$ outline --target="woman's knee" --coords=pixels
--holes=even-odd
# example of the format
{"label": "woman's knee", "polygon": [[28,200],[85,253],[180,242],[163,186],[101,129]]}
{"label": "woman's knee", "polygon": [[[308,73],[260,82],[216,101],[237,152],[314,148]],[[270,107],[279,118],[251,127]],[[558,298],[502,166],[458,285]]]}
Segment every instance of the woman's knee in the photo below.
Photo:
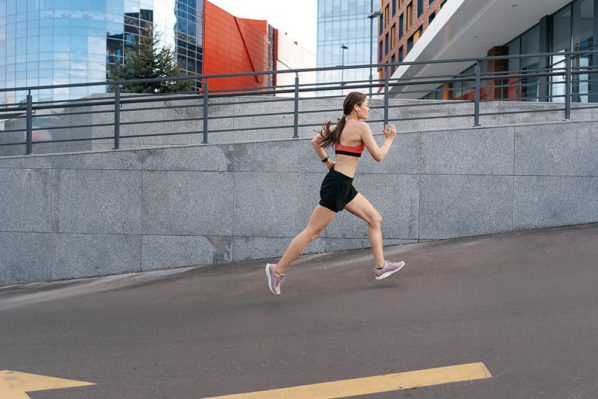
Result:
{"label": "woman's knee", "polygon": [[377,211],[375,214],[370,217],[370,225],[373,227],[380,227],[382,223],[382,217]]}
{"label": "woman's knee", "polygon": [[317,238],[321,233],[324,230],[322,229],[312,229],[308,228],[304,230],[304,232],[309,240],[310,242]]}

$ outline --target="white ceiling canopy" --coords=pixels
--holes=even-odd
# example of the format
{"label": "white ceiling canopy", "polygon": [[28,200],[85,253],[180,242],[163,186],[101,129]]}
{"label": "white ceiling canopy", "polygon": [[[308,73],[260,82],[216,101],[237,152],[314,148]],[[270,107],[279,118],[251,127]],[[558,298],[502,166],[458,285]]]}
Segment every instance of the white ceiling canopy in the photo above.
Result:
{"label": "white ceiling canopy", "polygon": [[[462,58],[470,58],[485,57],[491,48],[503,45],[535,25],[545,16],[553,14],[572,0],[448,0],[411,50],[403,62],[423,61]],[[391,77],[395,78],[412,78],[443,75],[457,75],[473,63],[464,63],[437,64],[423,65],[404,65],[399,67]],[[407,91],[422,90],[433,90],[440,85],[436,83],[429,85],[391,87],[391,96],[405,98],[419,98],[427,93],[403,93]]]}

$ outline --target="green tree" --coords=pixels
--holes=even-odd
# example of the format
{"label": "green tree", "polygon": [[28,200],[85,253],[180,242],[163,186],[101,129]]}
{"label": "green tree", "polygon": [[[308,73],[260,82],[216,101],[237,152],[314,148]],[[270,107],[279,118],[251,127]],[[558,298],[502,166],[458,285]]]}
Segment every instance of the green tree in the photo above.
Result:
{"label": "green tree", "polygon": [[[126,49],[123,64],[108,65],[108,79],[113,80],[126,80],[160,78],[184,76],[174,57],[174,51],[170,48],[160,48],[159,37],[150,30],[148,35],[140,35],[137,43]],[[121,85],[121,92],[128,93],[161,93],[188,92],[193,90],[195,84],[194,80],[166,80],[155,82],[129,83]],[[110,86],[113,91],[114,86]]]}

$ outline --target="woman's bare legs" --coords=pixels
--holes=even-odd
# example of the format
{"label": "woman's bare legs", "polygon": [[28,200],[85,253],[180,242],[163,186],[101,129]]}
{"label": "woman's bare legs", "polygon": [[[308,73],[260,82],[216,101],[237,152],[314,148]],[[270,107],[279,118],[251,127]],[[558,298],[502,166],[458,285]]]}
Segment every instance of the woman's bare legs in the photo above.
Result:
{"label": "woman's bare legs", "polygon": [[358,193],[354,199],[346,205],[345,209],[364,220],[368,225],[368,235],[374,257],[375,265],[377,267],[382,267],[385,261],[383,253],[383,241],[381,229],[382,218],[379,212],[374,207],[362,194]]}
{"label": "woman's bare legs", "polygon": [[280,275],[284,273],[291,263],[303,250],[310,242],[314,240],[333,219],[337,213],[320,205],[317,205],[311,216],[308,224],[302,232],[300,233],[292,240],[283,256],[278,263],[275,272]]}

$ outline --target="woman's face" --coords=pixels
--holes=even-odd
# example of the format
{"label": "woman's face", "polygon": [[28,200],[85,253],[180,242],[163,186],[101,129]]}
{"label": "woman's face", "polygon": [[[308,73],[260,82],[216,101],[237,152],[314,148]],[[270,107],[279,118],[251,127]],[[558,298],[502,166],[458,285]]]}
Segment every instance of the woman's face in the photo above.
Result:
{"label": "woman's face", "polygon": [[368,100],[367,97],[361,105],[355,105],[355,108],[357,113],[358,119],[368,119],[370,109],[369,108]]}

